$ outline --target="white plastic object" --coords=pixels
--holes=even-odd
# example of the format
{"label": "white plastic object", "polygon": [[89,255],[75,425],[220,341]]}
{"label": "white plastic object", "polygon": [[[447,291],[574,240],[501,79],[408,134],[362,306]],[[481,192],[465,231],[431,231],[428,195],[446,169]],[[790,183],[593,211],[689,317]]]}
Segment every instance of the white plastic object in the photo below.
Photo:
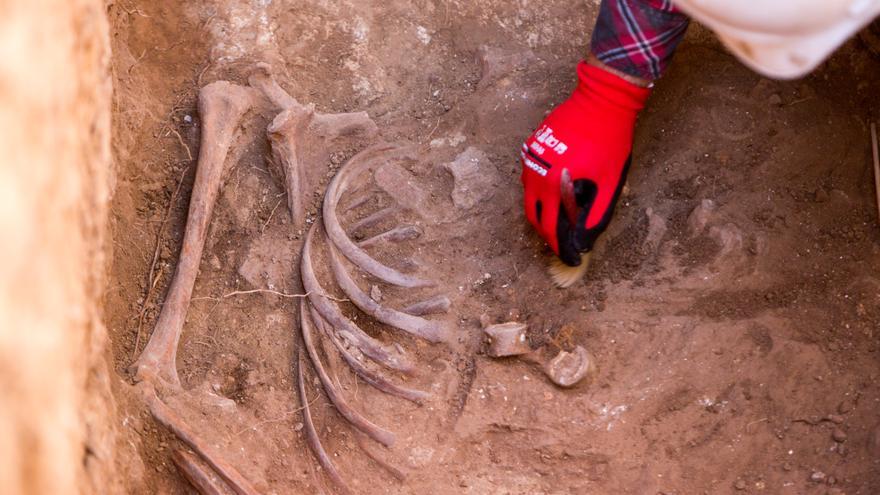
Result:
{"label": "white plastic object", "polygon": [[880,0],[673,0],[675,5],[685,13],[715,31],[721,41],[748,66],[760,73],[770,77],[788,79],[800,77],[814,69],[845,41],[872,21],[880,12]]}

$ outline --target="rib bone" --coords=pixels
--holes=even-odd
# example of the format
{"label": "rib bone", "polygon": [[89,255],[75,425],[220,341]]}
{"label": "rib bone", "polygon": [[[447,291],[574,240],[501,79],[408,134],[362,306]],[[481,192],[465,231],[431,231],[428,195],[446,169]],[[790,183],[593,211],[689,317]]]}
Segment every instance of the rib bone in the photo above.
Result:
{"label": "rib bone", "polygon": [[395,146],[376,145],[361,152],[350,160],[335,176],[328,187],[324,198],[323,211],[324,227],[332,243],[351,261],[361,269],[390,284],[410,288],[432,286],[433,282],[404,274],[379,262],[370,256],[350,239],[340,225],[336,212],[337,205],[342,194],[347,190],[350,180],[376,161],[385,160],[400,154],[403,150]]}
{"label": "rib bone", "polygon": [[439,313],[447,313],[451,305],[449,298],[444,295],[438,295],[428,299],[415,303],[403,309],[403,312],[416,316],[421,316]]}
{"label": "rib bone", "polygon": [[199,111],[202,121],[201,142],[195,182],[190,203],[184,239],[175,273],[151,338],[135,365],[136,379],[143,380],[154,375],[178,389],[180,385],[175,363],[179,339],[182,331],[198,270],[212,212],[221,185],[225,161],[234,132],[244,114],[252,105],[252,98],[248,89],[223,81],[219,81],[203,87],[199,94]]}
{"label": "rib bone", "polygon": [[304,363],[300,352],[298,356],[297,374],[298,390],[302,409],[304,428],[306,432],[307,439],[312,450],[319,462],[330,478],[344,494],[352,493],[342,478],[328,454],[324,449],[316,430],[314,424],[307,395],[305,390],[304,371]]}
{"label": "rib bone", "polygon": [[305,300],[301,300],[300,309],[301,331],[304,343],[313,366],[329,399],[340,413],[344,417],[357,428],[378,442],[388,447],[394,445],[395,437],[393,433],[374,424],[349,405],[336,389],[332,380],[324,368],[317,351],[314,340],[314,329],[311,322],[311,318],[307,310],[307,304]]}
{"label": "rib bone", "polygon": [[440,323],[404,313],[384,307],[375,301],[360,289],[345,269],[334,247],[330,246],[331,266],[337,282],[343,291],[359,309],[381,322],[432,342],[444,342],[448,340],[448,332]]}
{"label": "rib bone", "polygon": [[365,333],[353,322],[344,316],[336,304],[327,298],[326,293],[315,275],[312,263],[312,243],[317,224],[313,224],[308,233],[304,243],[301,261],[301,275],[303,285],[309,296],[309,300],[319,313],[339,334],[371,359],[392,369],[409,373],[414,370],[413,365],[402,355],[394,349],[383,344]]}
{"label": "rib bone", "polygon": [[429,394],[422,391],[411,389],[397,385],[386,378],[376,371],[372,370],[354,356],[348,348],[346,348],[338,337],[332,330],[326,327],[322,318],[312,306],[311,311],[313,320],[322,332],[334,345],[347,363],[357,375],[369,384],[381,391],[388,394],[403,398],[417,404],[421,404],[429,398]]}
{"label": "rib bone", "polygon": [[418,227],[414,225],[402,225],[372,237],[357,244],[362,248],[363,248],[387,242],[398,242],[416,239],[422,235],[422,230]]}

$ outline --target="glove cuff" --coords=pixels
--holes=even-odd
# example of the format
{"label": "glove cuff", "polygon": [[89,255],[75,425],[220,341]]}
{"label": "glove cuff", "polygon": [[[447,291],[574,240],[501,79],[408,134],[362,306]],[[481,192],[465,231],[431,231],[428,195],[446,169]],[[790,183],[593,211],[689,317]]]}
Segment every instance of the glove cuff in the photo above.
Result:
{"label": "glove cuff", "polygon": [[652,89],[638,86],[600,67],[582,61],[577,65],[578,85],[573,95],[574,98],[580,97],[593,103],[599,103],[604,102],[636,113],[643,109]]}

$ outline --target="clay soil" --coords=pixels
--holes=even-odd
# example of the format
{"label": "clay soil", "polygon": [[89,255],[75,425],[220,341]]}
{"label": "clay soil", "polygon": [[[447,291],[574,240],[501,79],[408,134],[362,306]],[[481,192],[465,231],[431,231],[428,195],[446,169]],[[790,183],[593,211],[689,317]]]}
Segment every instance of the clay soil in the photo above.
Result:
{"label": "clay soil", "polygon": [[[628,188],[585,280],[568,290],[554,289],[545,271],[550,252],[528,226],[521,209],[518,152],[522,139],[573,86],[573,65],[584,55],[598,2],[302,0],[110,2],[115,74],[114,145],[118,176],[112,213],[114,253],[105,304],[124,433],[131,439],[127,474],[131,493],[190,493],[169,459],[176,440],[155,423],[129,389],[129,367],[149,337],[178,257],[199,146],[198,88],[220,78],[244,85],[251,66],[263,60],[273,64],[286,91],[323,112],[366,111],[379,126],[381,140],[417,150],[405,167],[431,201],[361,233],[372,235],[402,221],[419,222],[426,234],[418,240],[375,249],[378,256],[440,282],[439,287],[413,292],[382,286],[383,302],[398,308],[439,292],[451,297],[452,309],[440,317],[455,329],[453,345],[426,345],[379,326],[367,326],[380,339],[397,342],[419,362],[420,372],[406,383],[432,393],[423,407],[382,395],[341,367],[336,377],[350,403],[399,436],[390,450],[357,438],[308,376],[309,394],[321,438],[356,493],[641,494],[763,493],[774,494],[873,494],[880,485],[880,360],[880,231],[874,199],[868,124],[880,114],[880,61],[854,40],[803,81],[781,82],[762,78],[737,63],[706,30],[694,26],[639,122]],[[241,125],[216,210],[177,359],[183,387],[227,398],[202,407],[199,428],[265,493],[333,493],[305,441],[295,382],[299,300],[266,292],[231,294],[262,288],[292,295],[302,292],[296,267],[303,237],[291,225],[282,188],[269,173],[265,128],[274,114],[255,110]],[[598,374],[568,391],[553,386],[538,368],[517,359],[494,360],[486,356],[480,320],[528,322],[530,346],[550,352],[582,345],[596,357]],[[443,167],[471,147],[486,178],[470,209],[452,204],[453,179]],[[332,171],[359,150],[353,146],[315,151],[307,166],[326,171],[326,181],[306,198],[312,219]],[[374,199],[341,215],[344,226],[395,201],[378,187],[363,187]],[[400,482],[364,454],[363,447],[397,465],[407,476]]]}

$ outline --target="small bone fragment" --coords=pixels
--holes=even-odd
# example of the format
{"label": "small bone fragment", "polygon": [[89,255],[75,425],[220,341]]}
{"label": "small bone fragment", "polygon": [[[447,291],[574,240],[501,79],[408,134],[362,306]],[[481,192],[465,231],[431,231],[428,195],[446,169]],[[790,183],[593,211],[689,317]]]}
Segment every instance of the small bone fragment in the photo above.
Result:
{"label": "small bone fragment", "polygon": [[508,322],[508,323],[489,325],[484,330],[485,334],[490,338],[490,346],[488,352],[491,357],[500,357],[515,356],[530,353],[531,349],[528,344],[526,337],[526,333],[527,325],[516,322]]}
{"label": "small bone fragment", "polygon": [[382,293],[380,288],[376,285],[372,285],[370,291],[370,297],[373,301],[378,302],[376,303],[381,302],[382,298]]}
{"label": "small bone fragment", "polygon": [[452,176],[455,183],[451,194],[454,205],[458,208],[466,210],[472,208],[480,202],[490,199],[494,193],[495,186],[498,182],[497,171],[484,152],[474,147],[469,147],[452,162],[442,165]]}
{"label": "small bone fragment", "polygon": [[349,349],[345,347],[338,336],[326,325],[321,317],[313,307],[310,308],[313,320],[321,331],[333,344],[358,377],[382,392],[405,399],[417,404],[421,404],[429,398],[428,394],[424,392],[399,386],[389,380],[376,371],[370,369],[354,356]]}
{"label": "small bone fragment", "polygon": [[298,157],[298,142],[303,135],[304,130],[312,116],[310,112],[292,109],[287,109],[278,114],[267,129],[274,160],[281,166],[289,208],[294,229],[298,230],[302,228],[305,220],[303,201],[302,172]]}
{"label": "small bone fragment", "polygon": [[595,374],[596,368],[595,361],[588,351],[581,346],[577,346],[572,352],[560,351],[558,355],[545,364],[543,368],[547,376],[558,386],[567,388],[575,385],[589,375]]}
{"label": "small bone fragment", "polygon": [[350,494],[352,493],[342,478],[328,454],[324,449],[316,431],[311,413],[309,400],[306,394],[303,367],[304,369],[304,362],[302,358],[302,353],[298,352],[297,380],[298,384],[298,389],[302,410],[304,427],[309,445],[317,458],[321,466],[340,491],[345,494]]}
{"label": "small bone fragment", "polygon": [[378,244],[388,242],[398,242],[416,239],[422,235],[422,230],[418,227],[414,225],[402,225],[385,232],[379,234],[361,242],[358,245],[363,248],[369,247]]}
{"label": "small bone fragment", "polygon": [[280,86],[274,78],[271,65],[264,63],[258,63],[248,78],[248,83],[253,87],[261,91],[272,104],[281,109],[295,108],[299,107],[306,108],[292,97]]}
{"label": "small bone fragment", "polygon": [[415,303],[403,309],[403,312],[416,316],[421,316],[440,313],[447,313],[451,306],[451,301],[444,295],[438,295],[428,299]]}
{"label": "small bone fragment", "polygon": [[384,307],[372,299],[358,287],[346,270],[335,248],[330,246],[331,267],[338,285],[357,307],[367,314],[373,316],[376,320],[432,342],[444,342],[448,340],[448,332],[440,323],[397,311],[393,309]]}
{"label": "small bone fragment", "polygon": [[311,322],[311,318],[307,310],[307,304],[305,300],[301,300],[300,308],[301,331],[303,340],[314,369],[318,376],[328,397],[339,413],[349,421],[355,427],[386,447],[392,446],[396,440],[393,433],[374,424],[350,406],[337,390],[335,385],[324,368],[317,351],[314,340],[314,329]]}
{"label": "small bone fragment", "polygon": [[225,495],[229,492],[221,485],[222,481],[213,476],[213,472],[209,473],[201,467],[200,462],[192,455],[182,450],[176,449],[172,453],[172,460],[180,473],[200,495]]}
{"label": "small bone fragment", "polygon": [[349,230],[350,233],[354,234],[363,229],[365,229],[373,226],[395,213],[399,210],[399,206],[395,204],[395,205],[383,208],[365,217],[351,226]]}
{"label": "small bone fragment", "polygon": [[177,437],[191,448],[225,480],[237,495],[254,495],[258,493],[248,480],[241,475],[235,468],[224,460],[220,453],[216,452],[211,444],[201,439],[185,421],[163,402],[159,399],[151,383],[146,379],[139,386],[143,397],[151,413],[156,420],[174,433]]}
{"label": "small bone fragment", "polygon": [[323,208],[323,215],[324,227],[332,243],[351,261],[361,269],[390,284],[408,288],[432,286],[433,282],[415,277],[402,273],[379,262],[371,257],[362,249],[352,242],[340,225],[336,211],[337,206],[342,194],[347,190],[349,180],[377,161],[389,159],[403,152],[400,148],[384,145],[377,145],[362,151],[343,166],[331,182],[325,194]]}
{"label": "small bone fragment", "polygon": [[309,229],[303,248],[300,266],[303,286],[309,295],[309,299],[319,313],[339,334],[371,359],[390,368],[407,373],[413,372],[414,368],[405,355],[369,336],[342,313],[337,305],[326,297],[326,292],[319,282],[315,274],[311,258],[313,238],[317,223]]}
{"label": "small bone fragment", "polygon": [[210,220],[222,181],[225,160],[235,131],[240,120],[253,103],[249,89],[219,80],[200,89],[198,106],[202,122],[201,142],[196,175],[191,198],[184,238],[175,273],[151,338],[137,362],[133,365],[137,380],[143,380],[154,375],[179,389],[180,383],[176,368],[176,353],[197,274]]}

